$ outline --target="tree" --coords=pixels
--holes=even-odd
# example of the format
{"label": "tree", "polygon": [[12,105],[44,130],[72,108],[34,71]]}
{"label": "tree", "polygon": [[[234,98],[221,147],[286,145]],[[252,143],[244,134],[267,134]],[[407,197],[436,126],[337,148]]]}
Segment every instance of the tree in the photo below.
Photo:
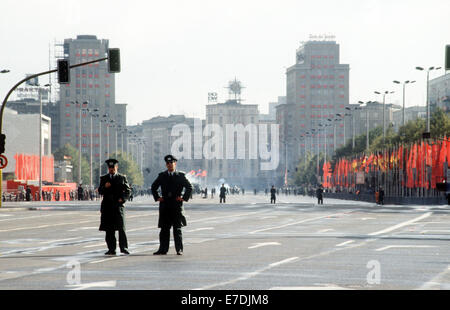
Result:
{"label": "tree", "polygon": [[[297,167],[297,172],[295,173],[293,182],[296,185],[318,184],[317,173],[317,155],[313,155],[309,152],[307,155],[306,166],[304,159],[299,160],[299,163]],[[323,154],[319,154],[319,175],[323,175],[323,168],[324,158]]]}
{"label": "tree", "polygon": [[122,174],[126,175],[128,181],[131,186],[143,186],[144,182],[144,179],[142,174],[138,167],[137,163],[133,160],[131,156],[126,153],[117,152],[111,155],[111,158],[116,158],[119,162],[119,167],[118,171]]}
{"label": "tree", "polygon": [[[70,163],[73,167],[73,181],[78,183],[79,177],[79,154],[78,150],[69,144],[65,144],[62,148],[59,149],[53,154],[55,159],[59,161],[65,160],[65,156],[69,159]],[[85,154],[82,154],[81,163],[81,168],[82,184],[90,184],[89,161]]]}

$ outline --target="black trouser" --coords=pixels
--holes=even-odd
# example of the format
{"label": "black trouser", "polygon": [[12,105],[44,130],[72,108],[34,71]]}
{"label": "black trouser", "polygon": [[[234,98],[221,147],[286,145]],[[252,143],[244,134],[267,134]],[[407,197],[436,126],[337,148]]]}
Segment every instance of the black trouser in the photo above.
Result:
{"label": "black trouser", "polygon": [[[159,251],[165,253],[167,253],[169,249],[170,237],[170,230],[171,226],[162,226],[161,229],[159,237],[160,237],[160,244]],[[173,234],[175,246],[176,251],[183,251],[182,235],[182,231],[181,227],[173,227]]]}
{"label": "black trouser", "polygon": [[220,203],[222,203],[222,199],[224,204],[225,202],[225,197],[220,197]]}
{"label": "black trouser", "polygon": [[271,198],[271,203],[275,203],[276,199],[273,195]]}
{"label": "black trouser", "polygon": [[323,204],[323,197],[318,197],[318,204]]}
{"label": "black trouser", "polygon": [[[116,243],[115,230],[107,230],[106,233],[105,240],[107,244],[109,250],[115,252],[116,248]],[[125,232],[123,229],[119,229],[119,246],[121,250],[128,248],[127,237]]]}

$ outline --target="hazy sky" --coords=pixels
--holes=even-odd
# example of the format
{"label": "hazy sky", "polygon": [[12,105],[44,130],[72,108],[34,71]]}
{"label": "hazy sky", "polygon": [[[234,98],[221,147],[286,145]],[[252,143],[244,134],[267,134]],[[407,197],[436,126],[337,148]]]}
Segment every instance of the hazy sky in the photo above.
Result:
{"label": "hazy sky", "polygon": [[[156,116],[182,113],[192,116],[204,118],[208,92],[218,92],[220,103],[228,98],[227,82],[236,77],[247,87],[243,91],[244,103],[258,104],[261,112],[267,113],[267,104],[286,94],[285,69],[295,63],[295,52],[301,41],[307,41],[310,34],[334,34],[340,46],[341,63],[350,64],[350,103],[380,99],[372,91],[396,90],[391,101],[401,103],[401,86],[392,83],[393,79],[418,81],[407,88],[407,106],[425,105],[426,73],[417,71],[415,67],[444,66],[444,46],[450,43],[450,0],[366,0],[270,1],[254,0],[124,1],[48,0],[30,1],[0,0],[0,7],[0,69],[11,69],[10,73],[0,75],[0,96],[2,100],[10,88],[27,74],[48,70],[49,44],[82,34],[91,34],[110,41],[110,47],[121,48],[122,73],[116,74],[116,101],[128,104],[128,126]],[[445,73],[441,70],[430,75],[434,77]]]}

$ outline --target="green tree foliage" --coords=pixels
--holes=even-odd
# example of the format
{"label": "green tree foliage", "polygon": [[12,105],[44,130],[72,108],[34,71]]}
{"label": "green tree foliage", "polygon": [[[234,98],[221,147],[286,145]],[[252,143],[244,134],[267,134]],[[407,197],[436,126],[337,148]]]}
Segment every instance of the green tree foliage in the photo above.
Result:
{"label": "green tree foliage", "polygon": [[111,155],[111,158],[116,158],[119,162],[119,166],[118,171],[122,174],[126,175],[128,181],[131,186],[143,186],[144,182],[143,176],[136,162],[132,158],[129,154],[125,153],[118,152]]}
{"label": "green tree foliage", "polygon": [[[73,182],[78,182],[79,178],[79,154],[78,150],[69,144],[65,144],[62,148],[58,149],[53,155],[54,155],[55,160],[61,161],[64,160],[64,156],[68,157],[71,165],[73,166]],[[81,168],[82,184],[90,184],[90,179],[89,162],[87,157],[82,153],[81,164]]]}
{"label": "green tree foliage", "polygon": [[[297,167],[297,170],[294,176],[294,181],[293,179],[294,184],[299,186],[301,185],[314,184],[312,185],[318,184],[317,175],[317,155],[312,155],[311,153],[307,153],[306,166],[304,158],[301,159]],[[323,175],[323,168],[324,158],[323,154],[319,154],[319,175]]]}

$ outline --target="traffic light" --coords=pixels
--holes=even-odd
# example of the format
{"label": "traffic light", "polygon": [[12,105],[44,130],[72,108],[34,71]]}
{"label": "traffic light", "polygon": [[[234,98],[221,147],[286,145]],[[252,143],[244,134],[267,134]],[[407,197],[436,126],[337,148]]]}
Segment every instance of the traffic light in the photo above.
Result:
{"label": "traffic light", "polygon": [[0,134],[0,154],[3,154],[5,151],[5,145],[6,135],[4,134]]}
{"label": "traffic light", "polygon": [[62,84],[66,84],[70,83],[70,68],[69,61],[64,59],[60,59],[57,64],[58,80],[59,83]]}
{"label": "traffic light", "polygon": [[446,45],[445,58],[445,70],[450,70],[450,45]]}
{"label": "traffic light", "polygon": [[120,67],[120,49],[118,48],[112,48],[108,49],[108,69],[109,73],[116,73],[120,72],[121,68]]}

